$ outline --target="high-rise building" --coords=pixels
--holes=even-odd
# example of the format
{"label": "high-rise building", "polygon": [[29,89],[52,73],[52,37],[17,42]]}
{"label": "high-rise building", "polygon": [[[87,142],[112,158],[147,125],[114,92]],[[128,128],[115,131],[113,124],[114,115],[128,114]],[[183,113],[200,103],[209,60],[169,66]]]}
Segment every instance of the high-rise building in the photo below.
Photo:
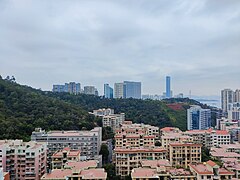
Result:
{"label": "high-rise building", "polygon": [[93,95],[94,95],[98,96],[98,92],[96,88],[93,86],[84,86],[84,94]]}
{"label": "high-rise building", "polygon": [[126,90],[125,89],[126,87],[124,83],[115,83],[114,86],[114,98],[126,98]]}
{"label": "high-rise building", "polygon": [[191,106],[190,109],[187,110],[187,116],[188,124],[187,122],[188,128],[188,130],[192,130],[197,129],[201,130],[207,129],[211,127],[211,110],[209,109],[203,109],[199,106],[194,105],[196,106]]}
{"label": "high-rise building", "polygon": [[235,93],[234,102],[240,102],[240,89],[236,89]]}
{"label": "high-rise building", "polygon": [[166,76],[166,98],[171,98],[172,97],[171,94],[172,94],[171,91],[171,77],[170,76]]}
{"label": "high-rise building", "polygon": [[227,112],[229,108],[228,105],[229,107],[229,103],[233,103],[234,101],[234,91],[230,89],[225,89],[221,91],[221,104],[223,112],[223,113],[227,113]]}
{"label": "high-rise building", "polygon": [[240,120],[240,102],[236,102],[234,103],[229,103],[228,115],[228,119],[236,120]]}
{"label": "high-rise building", "polygon": [[69,83],[65,83],[65,85],[53,85],[53,87],[52,91],[55,92],[67,92],[71,94],[79,94],[81,91],[81,84],[79,83],[71,82]]}
{"label": "high-rise building", "polygon": [[126,98],[130,98],[141,99],[141,82],[140,82],[124,81],[126,93]]}
{"label": "high-rise building", "polygon": [[104,97],[107,98],[113,98],[113,88],[110,87],[109,84],[104,84]]}

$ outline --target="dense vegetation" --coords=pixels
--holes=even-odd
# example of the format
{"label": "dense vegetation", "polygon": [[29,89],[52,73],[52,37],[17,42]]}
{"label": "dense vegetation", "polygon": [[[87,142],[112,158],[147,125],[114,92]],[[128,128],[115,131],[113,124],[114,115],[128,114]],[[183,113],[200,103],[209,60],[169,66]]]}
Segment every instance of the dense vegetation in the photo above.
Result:
{"label": "dense vegetation", "polygon": [[87,111],[84,110],[79,106],[65,102],[61,100],[44,95],[44,92],[25,86],[21,86],[17,84],[13,81],[8,80],[4,80],[0,78],[0,139],[21,138],[25,140],[29,140],[32,131],[37,127],[41,127],[47,130],[53,129],[57,129],[61,130],[66,129],[81,129],[84,127],[90,130],[94,125],[95,118],[93,116],[89,116]]}
{"label": "dense vegetation", "polygon": [[186,130],[186,109],[190,107],[188,105],[197,103],[196,101],[187,99],[176,99],[173,101],[178,101],[182,103],[183,109],[181,110],[173,110],[167,106],[168,103],[172,103],[173,99],[165,100],[166,101],[151,100],[127,99],[107,99],[107,98],[88,95],[82,94],[77,95],[73,95],[66,93],[54,93],[48,92],[48,96],[60,99],[70,103],[78,105],[82,107],[88,111],[92,111],[93,109],[106,108],[113,108],[117,114],[123,112],[126,114],[126,118],[133,121],[133,122],[150,124],[161,127],[170,126],[175,126],[181,128],[182,130]]}
{"label": "dense vegetation", "polygon": [[[127,119],[133,120],[133,122],[150,124],[161,127],[170,126],[176,126],[183,130],[186,130],[187,119],[186,114],[186,109],[192,104],[200,104],[196,101],[188,99],[170,99],[162,101],[152,100],[126,99],[105,99],[107,98],[81,94],[77,95],[73,95],[66,93],[58,93],[46,92],[17,84],[14,79],[8,78],[4,80],[0,77],[0,139],[21,138],[25,140],[29,139],[32,131],[37,127],[41,127],[46,130],[79,130],[84,128],[89,129],[93,128],[95,126],[101,126],[101,119],[89,115],[88,112],[99,108],[113,108],[116,113],[124,112]],[[180,103],[182,109],[174,110],[167,105],[170,103]],[[108,129],[104,129],[103,132],[104,139],[106,139],[113,136],[112,132]]]}

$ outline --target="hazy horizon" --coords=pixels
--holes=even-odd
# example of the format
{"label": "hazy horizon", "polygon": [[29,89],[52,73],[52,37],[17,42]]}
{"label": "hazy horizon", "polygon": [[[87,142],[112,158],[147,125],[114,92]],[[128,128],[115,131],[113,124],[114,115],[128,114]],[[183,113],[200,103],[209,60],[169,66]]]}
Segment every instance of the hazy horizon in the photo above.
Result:
{"label": "hazy horizon", "polygon": [[240,66],[240,0],[198,0],[194,1],[180,0],[173,1],[161,0],[135,0],[131,1],[123,0],[112,1],[108,0],[90,0],[66,1],[58,0],[48,1],[42,0],[26,1],[2,0],[0,4],[0,73],[4,78],[8,75],[14,75],[18,83],[27,85],[44,90],[51,90],[53,84],[61,84],[72,81],[81,83],[82,87],[86,85],[95,85],[100,93],[103,94],[103,84],[108,83],[113,87],[114,82],[121,82],[125,80],[142,81],[142,94],[162,94],[165,90],[165,77],[169,75],[172,79],[171,83],[174,94],[183,93],[186,97],[191,89],[191,95],[206,96],[219,96],[222,89],[229,88],[234,90],[239,88]]}

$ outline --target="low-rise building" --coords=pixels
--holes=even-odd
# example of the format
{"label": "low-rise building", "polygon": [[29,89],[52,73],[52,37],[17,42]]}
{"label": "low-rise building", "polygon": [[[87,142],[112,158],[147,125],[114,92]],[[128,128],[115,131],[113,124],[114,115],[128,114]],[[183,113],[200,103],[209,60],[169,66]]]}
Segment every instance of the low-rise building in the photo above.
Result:
{"label": "low-rise building", "polygon": [[93,110],[93,113],[91,112],[89,112],[89,114],[93,114],[94,116],[99,116],[100,117],[109,115],[113,115],[114,113],[114,109],[108,108],[101,108],[103,109]]}
{"label": "low-rise building", "polygon": [[170,164],[174,167],[182,167],[187,168],[189,163],[197,163],[201,162],[201,149],[202,145],[198,144],[186,143],[171,143],[169,146],[169,150]]}
{"label": "low-rise building", "polygon": [[39,180],[42,175],[46,172],[47,158],[47,147],[46,143],[39,143],[31,141],[29,142],[23,142],[23,140],[1,140],[0,143],[0,168],[3,168],[4,173],[5,172],[9,172],[10,177],[11,179],[26,180]]}
{"label": "low-rise building", "polygon": [[107,178],[107,174],[103,168],[97,168],[98,166],[98,162],[93,160],[89,160],[91,161],[75,162],[68,162],[66,163],[64,168],[62,169],[55,169],[53,170],[49,173],[43,175],[41,179],[42,180],[51,180],[55,179],[60,180],[67,180],[65,179],[74,180],[95,180],[93,179],[100,180],[106,180]]}
{"label": "low-rise building", "polygon": [[163,147],[169,149],[169,144],[172,143],[191,143],[193,142],[193,138],[190,136],[184,135],[181,133],[168,133],[161,136],[161,143]]}
{"label": "low-rise building", "polygon": [[52,169],[60,169],[64,168],[65,164],[65,163],[70,162],[79,162],[81,160],[80,151],[81,150],[71,150],[71,149],[67,147],[62,150],[56,151],[52,156]]}
{"label": "low-rise building", "polygon": [[212,157],[213,158],[217,160],[221,161],[222,158],[238,158],[236,159],[240,160],[240,154],[236,153],[237,152],[230,151],[226,148],[220,148],[222,147],[217,148],[213,147],[212,149],[211,147],[210,154]]}
{"label": "low-rise building", "polygon": [[205,163],[195,163],[189,164],[190,171],[195,175],[197,180],[218,180],[222,179],[226,180],[228,179],[232,179],[234,175],[234,173],[224,168],[220,168],[216,163],[210,160]]}
{"label": "low-rise building", "polygon": [[235,173],[234,178],[239,179],[240,179],[240,163],[238,159],[236,158],[222,158],[223,167]]}
{"label": "low-rise building", "polygon": [[179,169],[173,168],[169,170],[167,170],[163,167],[160,167],[155,169],[145,168],[135,168],[133,169],[131,174],[132,180],[195,180],[195,176],[189,171],[184,169]]}
{"label": "low-rise building", "polygon": [[160,130],[160,136],[161,136],[172,133],[182,133],[182,132],[179,128],[175,127],[165,127],[161,129]]}
{"label": "low-rise building", "polygon": [[185,135],[190,136],[193,138],[193,142],[196,143],[202,144],[204,146],[208,148],[214,147],[218,147],[222,145],[225,145],[230,144],[231,138],[229,133],[225,130],[217,130],[210,129],[206,130],[192,130],[184,132]]}
{"label": "low-rise building", "polygon": [[126,176],[130,175],[132,169],[140,167],[140,162],[144,160],[157,160],[166,159],[167,155],[167,150],[163,148],[159,147],[149,148],[139,147],[137,148],[116,148],[115,151],[116,169],[116,173],[117,175]]}

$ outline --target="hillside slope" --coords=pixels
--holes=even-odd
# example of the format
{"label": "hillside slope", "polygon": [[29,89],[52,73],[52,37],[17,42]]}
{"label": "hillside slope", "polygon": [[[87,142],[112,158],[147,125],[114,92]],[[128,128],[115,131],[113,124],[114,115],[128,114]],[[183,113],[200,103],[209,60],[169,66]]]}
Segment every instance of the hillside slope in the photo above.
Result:
{"label": "hillside slope", "polygon": [[[175,99],[174,102],[171,99],[163,101],[153,100],[127,99],[108,99],[101,97],[93,96],[82,94],[76,95],[72,95],[65,93],[54,93],[48,92],[48,96],[56,98],[78,105],[86,110],[91,111],[95,109],[104,108],[110,108],[114,109],[116,113],[124,112],[126,114],[126,118],[132,120],[137,123],[144,123],[153,125],[161,127],[170,126],[174,126],[178,127],[183,130],[186,130],[187,120],[186,113],[186,109],[189,108],[189,105],[199,103],[195,101],[187,99]],[[174,110],[168,107],[168,103],[177,103],[175,102],[179,102],[182,108],[179,110]]]}
{"label": "hillside slope", "polygon": [[0,139],[21,138],[25,140],[29,139],[32,131],[37,127],[41,127],[47,130],[54,129],[64,130],[77,129],[81,129],[83,126],[90,130],[94,125],[95,119],[91,116],[89,116],[87,111],[82,109],[81,107],[58,99],[46,96],[44,92],[26,86],[22,86],[10,81],[4,80],[0,78]]}

